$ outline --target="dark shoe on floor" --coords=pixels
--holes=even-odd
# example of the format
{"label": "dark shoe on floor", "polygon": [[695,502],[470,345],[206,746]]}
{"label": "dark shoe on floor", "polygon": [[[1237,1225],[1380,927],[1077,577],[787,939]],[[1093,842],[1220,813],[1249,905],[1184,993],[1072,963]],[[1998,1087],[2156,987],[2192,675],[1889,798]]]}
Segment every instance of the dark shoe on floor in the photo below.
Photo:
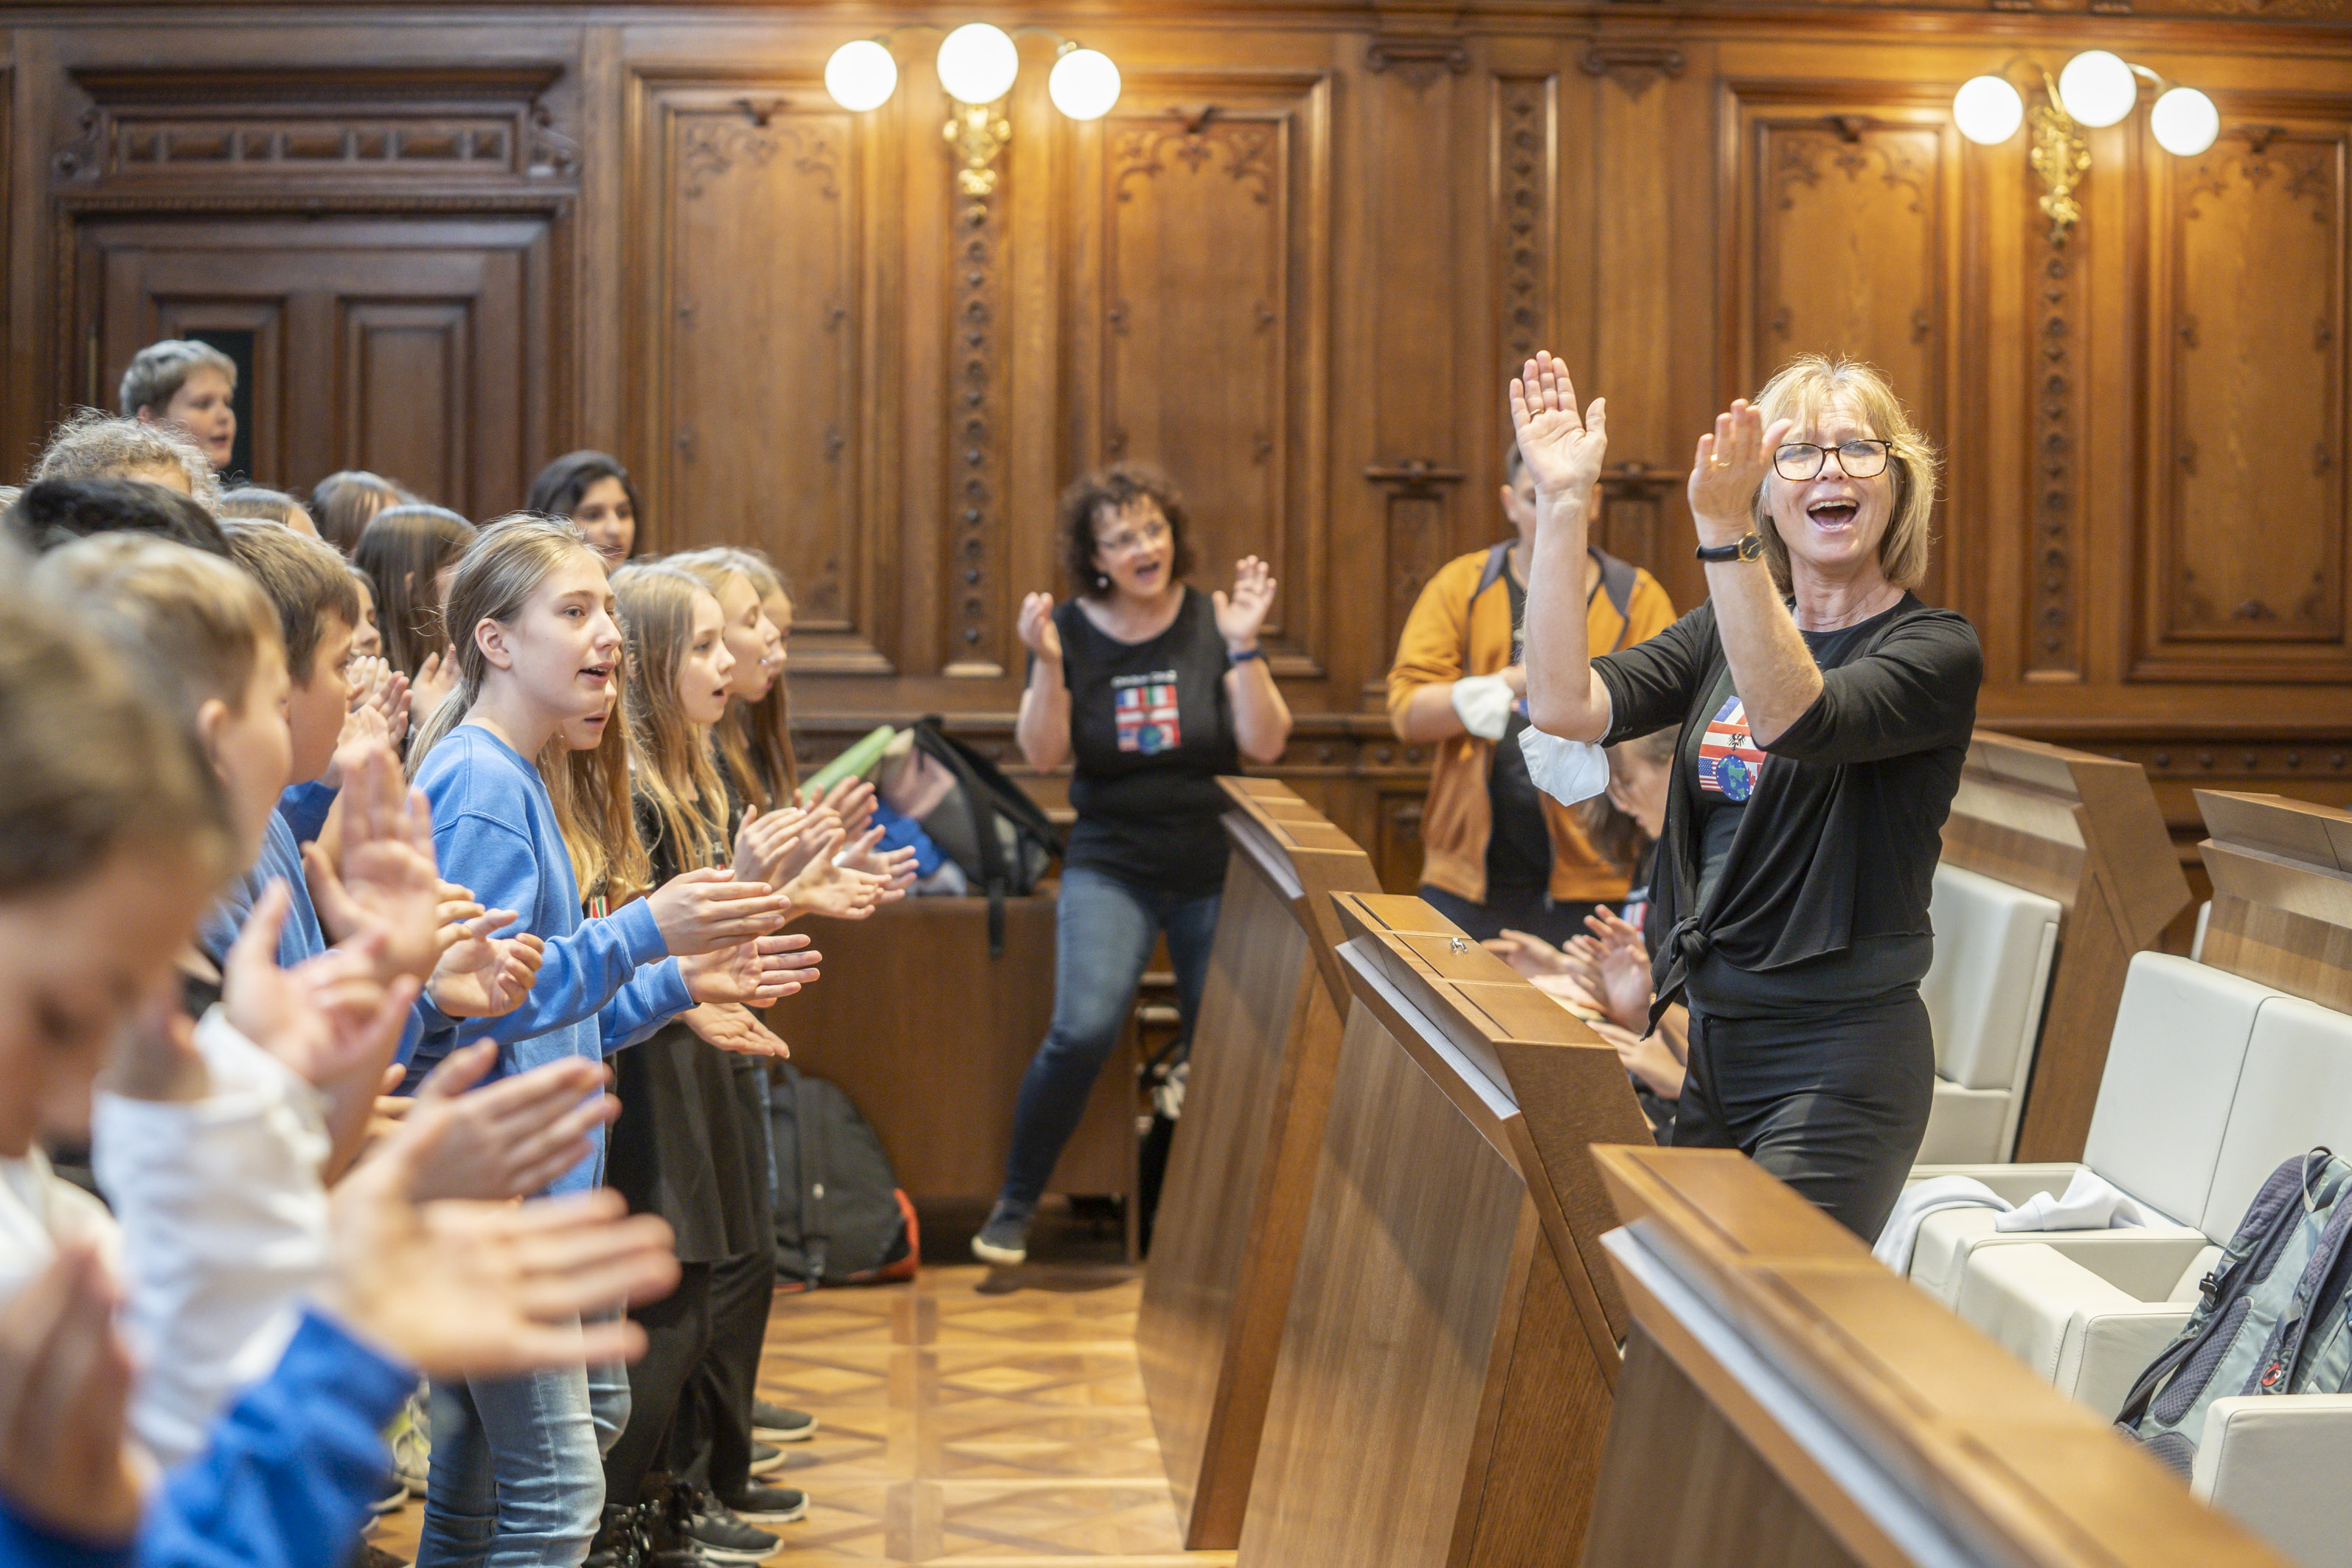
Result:
{"label": "dark shoe on floor", "polygon": [[1027,1234],[1033,1212],[1000,1200],[994,1206],[980,1232],[972,1239],[971,1249],[978,1259],[995,1267],[1015,1267],[1025,1262]]}
{"label": "dark shoe on floor", "polygon": [[754,1441],[751,1447],[751,1457],[748,1467],[750,1473],[756,1476],[772,1473],[783,1468],[786,1462],[785,1456],[781,1448],[770,1443]]}
{"label": "dark shoe on floor", "polygon": [[673,1482],[670,1502],[671,1517],[684,1537],[707,1561],[721,1563],[751,1563],[761,1560],[779,1550],[780,1538],[737,1517],[707,1490]]}
{"label": "dark shoe on floor", "polygon": [[752,1424],[754,1436],[772,1443],[790,1443],[806,1441],[812,1438],[818,1427],[817,1418],[807,1413],[781,1406],[765,1400],[754,1400]]}
{"label": "dark shoe on floor", "polygon": [[591,1545],[583,1568],[641,1568],[646,1560],[646,1540],[639,1508],[607,1505],[603,1511],[601,1526]]}
{"label": "dark shoe on floor", "polygon": [[799,1489],[753,1483],[742,1495],[723,1499],[728,1507],[740,1515],[758,1520],[763,1524],[791,1523],[807,1517],[809,1504],[807,1495]]}

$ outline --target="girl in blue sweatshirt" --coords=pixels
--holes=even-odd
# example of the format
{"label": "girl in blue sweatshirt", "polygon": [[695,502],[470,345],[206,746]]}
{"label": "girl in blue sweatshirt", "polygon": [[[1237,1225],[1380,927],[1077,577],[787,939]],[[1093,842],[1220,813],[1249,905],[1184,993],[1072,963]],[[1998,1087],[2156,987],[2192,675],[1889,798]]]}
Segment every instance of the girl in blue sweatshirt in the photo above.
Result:
{"label": "girl in blue sweatshirt", "polygon": [[[624,646],[603,563],[572,524],[524,516],[486,528],[452,578],[446,613],[460,681],[412,748],[414,778],[430,803],[441,874],[471,888],[481,901],[521,913],[516,929],[546,943],[539,977],[520,1006],[482,1028],[429,1016],[416,1056],[420,1066],[479,1035],[497,1041],[503,1072],[570,1055],[594,1058],[702,1001],[739,1002],[781,994],[791,983],[780,955],[802,941],[772,936],[786,905],[763,885],[737,883],[724,868],[686,874],[605,918],[583,920],[580,895],[554,803],[533,759],[559,740],[576,751],[597,747],[610,723]],[[584,1364],[520,1378],[433,1385],[433,1466],[418,1560],[421,1568],[573,1568],[596,1531],[604,1489]],[[557,1192],[594,1187],[601,1173],[599,1150],[553,1185]]]}

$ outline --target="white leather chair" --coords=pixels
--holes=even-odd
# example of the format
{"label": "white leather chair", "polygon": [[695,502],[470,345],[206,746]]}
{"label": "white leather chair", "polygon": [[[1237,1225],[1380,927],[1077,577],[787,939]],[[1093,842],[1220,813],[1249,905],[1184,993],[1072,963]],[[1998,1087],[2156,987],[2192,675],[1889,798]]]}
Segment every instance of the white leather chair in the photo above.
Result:
{"label": "white leather chair", "polygon": [[2203,1216],[2256,1013],[2267,999],[2284,994],[2241,977],[2168,954],[2142,952],[2130,963],[2082,1163],[1918,1166],[1912,1180],[1951,1174],[1972,1175],[2014,1205],[2040,1193],[2061,1194],[2076,1171],[2087,1168],[2131,1195],[2157,1217],[2148,1228],[2066,1233],[1999,1233],[1989,1208],[1951,1209],[1930,1214],[1921,1226],[1910,1271],[1914,1283],[1955,1307],[1971,1258],[1990,1247],[2043,1244],[2068,1254],[2110,1245],[2120,1237],[2172,1244],[2170,1282],[2209,1241],[2197,1224]]}
{"label": "white leather chair", "polygon": [[[2198,1302],[2199,1288],[2263,1183],[2280,1163],[2318,1145],[2352,1152],[2352,1016],[2273,994],[2257,1011],[2199,1226],[2207,1242],[2181,1266],[2179,1244],[2162,1237],[2105,1232],[2105,1245],[2088,1249],[2041,1243],[1985,1250],[1969,1262],[1958,1293],[1957,1310],[2070,1395],[2105,1416],[2114,1416],[2140,1372],[2179,1331]],[[2200,1442],[2192,1483],[2198,1493],[2263,1533],[2300,1563],[2352,1565],[2352,1496],[2340,1482],[2352,1456],[2352,1395],[2222,1397],[2211,1405]]]}
{"label": "white leather chair", "polygon": [[1933,1029],[1937,1063],[1933,1105],[1917,1161],[1927,1163],[1993,1163],[2010,1160],[2040,1029],[2063,911],[2056,901],[1973,871],[1940,863],[1934,873],[1930,911],[1935,938],[1934,959],[1919,987]]}

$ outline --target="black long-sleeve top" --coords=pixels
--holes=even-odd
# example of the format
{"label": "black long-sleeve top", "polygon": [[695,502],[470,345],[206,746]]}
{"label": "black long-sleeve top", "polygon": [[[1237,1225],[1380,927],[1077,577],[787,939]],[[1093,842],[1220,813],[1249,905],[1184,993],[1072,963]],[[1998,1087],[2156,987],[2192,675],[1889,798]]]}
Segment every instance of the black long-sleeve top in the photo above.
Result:
{"label": "black long-sleeve top", "polygon": [[[1677,765],[1672,780],[1648,918],[1655,988],[1654,1016],[1680,994],[1695,967],[1725,965],[1752,974],[1789,969],[1877,938],[1927,937],[1933,871],[1940,854],[1940,830],[1957,791],[1973,725],[1983,657],[1974,627],[1958,612],[1927,607],[1907,593],[1895,606],[1851,628],[1806,637],[1822,665],[1823,692],[1788,731],[1772,742],[1706,900],[1698,898],[1703,853],[1697,786],[1690,767]],[[1613,704],[1609,744],[1682,723],[1687,751],[1729,684],[1727,665],[1711,601],[1643,644],[1592,660]]]}

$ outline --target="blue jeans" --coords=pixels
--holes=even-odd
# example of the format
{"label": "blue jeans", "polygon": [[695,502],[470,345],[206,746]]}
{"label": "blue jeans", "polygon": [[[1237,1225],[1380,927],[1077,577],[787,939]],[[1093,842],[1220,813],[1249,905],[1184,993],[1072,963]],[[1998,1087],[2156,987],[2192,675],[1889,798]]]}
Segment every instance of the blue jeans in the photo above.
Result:
{"label": "blue jeans", "polygon": [[1198,1016],[1222,894],[1188,897],[1140,889],[1092,868],[1065,869],[1056,910],[1056,987],[1050,1031],[1026,1071],[1018,1096],[1012,1151],[999,1201],[1024,1212],[1034,1209],[1082,1115],[1099,1071],[1115,1046],[1131,1007],[1156,935],[1164,933],[1173,963],[1183,1024],[1188,1034]]}
{"label": "blue jeans", "polygon": [[573,1366],[508,1379],[477,1379],[432,1384],[432,1458],[427,1499],[416,1562],[420,1568],[573,1568],[583,1560],[600,1523],[605,1493],[600,1451],[627,1421],[627,1383],[617,1366]]}

